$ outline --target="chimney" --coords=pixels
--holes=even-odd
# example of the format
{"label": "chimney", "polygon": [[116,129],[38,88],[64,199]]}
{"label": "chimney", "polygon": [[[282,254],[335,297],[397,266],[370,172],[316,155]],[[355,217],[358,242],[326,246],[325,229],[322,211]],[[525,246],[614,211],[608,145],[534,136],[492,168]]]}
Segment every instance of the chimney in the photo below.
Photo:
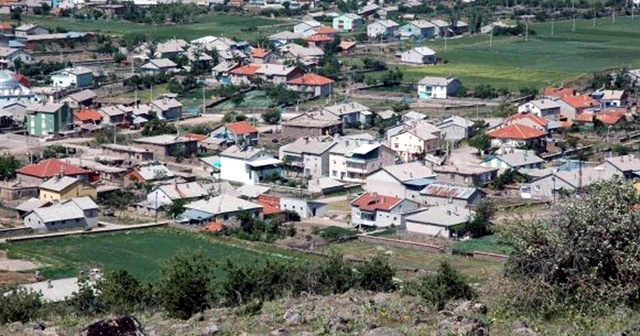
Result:
{"label": "chimney", "polygon": [[447,212],[447,216],[451,216],[452,215],[451,210],[448,209]]}

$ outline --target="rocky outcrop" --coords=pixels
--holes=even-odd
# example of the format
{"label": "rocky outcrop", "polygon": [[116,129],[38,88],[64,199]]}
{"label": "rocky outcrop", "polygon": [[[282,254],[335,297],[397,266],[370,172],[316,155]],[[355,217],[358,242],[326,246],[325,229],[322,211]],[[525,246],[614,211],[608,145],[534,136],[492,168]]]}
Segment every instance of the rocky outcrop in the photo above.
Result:
{"label": "rocky outcrop", "polygon": [[143,330],[142,326],[136,318],[132,316],[123,316],[121,317],[102,319],[91,324],[85,328],[81,335],[84,336],[146,336]]}
{"label": "rocky outcrop", "polygon": [[440,321],[437,326],[436,336],[489,336],[489,331],[488,326],[483,322],[474,318],[462,316],[453,316]]}

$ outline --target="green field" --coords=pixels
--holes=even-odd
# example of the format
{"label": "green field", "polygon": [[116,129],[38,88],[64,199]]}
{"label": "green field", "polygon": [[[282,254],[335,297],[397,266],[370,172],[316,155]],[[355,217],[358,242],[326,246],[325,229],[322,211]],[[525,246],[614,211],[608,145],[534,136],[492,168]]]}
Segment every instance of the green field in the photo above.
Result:
{"label": "green field", "polygon": [[[166,260],[178,253],[195,251],[199,250],[218,264],[228,261],[244,263],[271,257],[284,258],[302,257],[302,255],[276,249],[252,248],[217,239],[209,235],[188,233],[169,229],[149,229],[120,233],[73,236],[55,239],[3,244],[0,248],[8,250],[10,258],[23,258],[37,261],[44,266],[41,270],[46,278],[53,279],[76,276],[79,271],[99,267],[108,272],[118,269],[124,269],[144,281],[153,281],[159,278],[161,267]],[[222,274],[219,267],[218,274]]]}
{"label": "green field", "polygon": [[[190,40],[209,35],[251,40],[261,35],[269,35],[279,31],[286,30],[287,26],[270,26],[281,24],[281,21],[258,17],[231,15],[199,15],[194,23],[181,25],[151,25],[134,23],[125,21],[102,20],[88,21],[81,21],[71,18],[45,17],[27,16],[23,17],[23,23],[37,23],[52,29],[58,27],[73,31],[84,31],[108,33],[120,35],[131,34],[141,34],[156,38],[161,41],[172,38]],[[241,31],[251,26],[259,27],[257,32]]]}
{"label": "green field", "polygon": [[232,110],[238,108],[268,108],[272,104],[272,100],[266,94],[265,90],[252,90],[244,94],[244,99],[242,103],[236,106],[229,100],[226,101],[219,104],[214,107],[215,110]]}
{"label": "green field", "polygon": [[402,66],[407,81],[417,81],[426,75],[445,76],[458,76],[466,87],[472,88],[480,84],[490,84],[496,88],[503,87],[516,91],[521,87],[528,86],[540,87],[571,82],[587,74],[600,70],[623,67],[633,68],[640,66],[640,18],[618,17],[614,25],[610,17],[596,20],[595,28],[592,20],[576,20],[576,32],[572,31],[573,21],[561,21],[554,24],[554,34],[551,35],[551,22],[531,24],[530,28],[536,32],[536,36],[530,36],[528,41],[524,42],[524,37],[495,37],[490,48],[488,35],[471,36],[447,40],[447,50],[444,49],[444,41],[427,41],[422,44],[434,49],[447,64],[432,66]]}

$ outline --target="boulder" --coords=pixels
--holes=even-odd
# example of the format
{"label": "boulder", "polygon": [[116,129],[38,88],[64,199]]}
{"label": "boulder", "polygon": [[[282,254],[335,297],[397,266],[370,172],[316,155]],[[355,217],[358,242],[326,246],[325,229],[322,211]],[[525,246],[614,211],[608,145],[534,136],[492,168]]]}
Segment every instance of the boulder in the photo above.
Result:
{"label": "boulder", "polygon": [[286,312],[285,313],[283,317],[284,320],[286,325],[291,326],[298,326],[307,322],[306,318],[299,312],[295,310],[290,310]]}
{"label": "boulder", "polygon": [[218,325],[214,324],[210,324],[202,330],[197,333],[196,335],[199,336],[213,336],[219,333],[220,329]]}
{"label": "boulder", "polygon": [[205,320],[204,314],[199,312],[199,313],[194,314],[189,320],[189,322],[201,322]]}
{"label": "boulder", "polygon": [[453,316],[440,321],[437,326],[437,336],[488,336],[489,334],[488,326],[483,322],[474,318],[462,316]]}
{"label": "boulder", "polygon": [[350,320],[340,316],[330,316],[328,319],[327,324],[327,328],[330,332],[334,333],[338,331],[343,332],[349,332],[350,328]]}
{"label": "boulder", "polygon": [[105,336],[109,335],[120,336],[145,336],[142,326],[136,318],[132,316],[121,316],[123,317],[108,318],[99,320],[86,327],[83,331],[82,336]]}
{"label": "boulder", "polygon": [[406,335],[402,332],[398,330],[392,328],[386,327],[379,327],[367,331],[361,336],[404,336]]}
{"label": "boulder", "polygon": [[289,334],[288,330],[281,328],[274,330],[271,333],[271,335],[278,336],[283,335],[287,335]]}
{"label": "boulder", "polygon": [[531,328],[525,327],[521,327],[523,328],[518,328],[513,330],[513,335],[516,336],[538,336],[538,333],[537,333],[533,330]]}
{"label": "boulder", "polygon": [[486,305],[480,302],[474,301],[464,301],[453,310],[454,313],[459,314],[486,314],[488,310]]}
{"label": "boulder", "polygon": [[22,331],[23,327],[23,323],[18,321],[16,322],[14,322],[9,325],[9,328],[12,333],[16,333],[17,332]]}

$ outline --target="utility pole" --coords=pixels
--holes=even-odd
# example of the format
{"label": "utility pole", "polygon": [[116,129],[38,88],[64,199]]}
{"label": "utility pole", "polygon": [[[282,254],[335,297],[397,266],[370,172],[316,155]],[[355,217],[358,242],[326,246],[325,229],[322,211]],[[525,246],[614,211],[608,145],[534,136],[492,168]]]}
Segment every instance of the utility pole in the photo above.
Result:
{"label": "utility pole", "polygon": [[552,19],[551,30],[551,34],[553,37],[554,33],[554,25],[555,21],[556,20]]}
{"label": "utility pole", "polygon": [[613,24],[615,24],[615,9],[613,9],[612,12]]}
{"label": "utility pole", "polygon": [[206,112],[206,107],[205,90],[205,86],[203,86],[202,91],[202,101],[203,106],[202,104],[203,111],[202,109],[202,114],[203,116]]}
{"label": "utility pole", "polygon": [[490,37],[489,44],[490,48],[492,48],[492,43],[493,31],[493,27],[492,25],[490,33]]}
{"label": "utility pole", "polygon": [[447,48],[447,33],[445,30],[444,39],[444,49],[446,52]]}
{"label": "utility pole", "polygon": [[525,42],[529,41],[528,40],[528,19],[526,19],[525,22],[526,29],[525,32]]}
{"label": "utility pole", "polygon": [[114,130],[113,143],[116,144],[117,142],[117,128],[116,124],[113,124],[113,132]]}
{"label": "utility pole", "polygon": [[576,28],[576,16],[574,13],[573,20],[572,32],[575,32]]}

